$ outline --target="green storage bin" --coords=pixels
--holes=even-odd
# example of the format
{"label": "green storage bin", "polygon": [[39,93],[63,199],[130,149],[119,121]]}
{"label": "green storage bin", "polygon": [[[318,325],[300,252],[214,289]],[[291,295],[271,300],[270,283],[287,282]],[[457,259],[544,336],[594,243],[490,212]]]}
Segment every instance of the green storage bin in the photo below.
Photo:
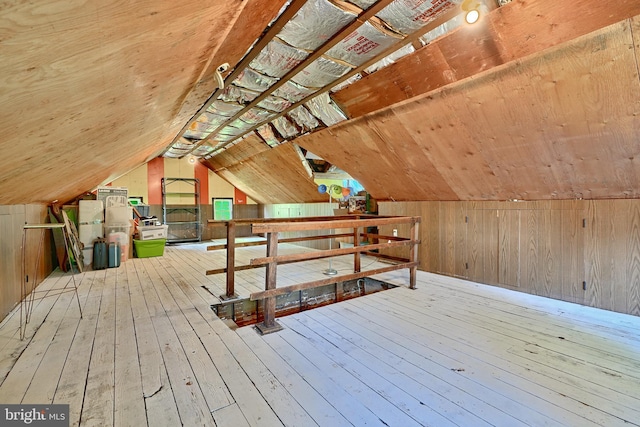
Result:
{"label": "green storage bin", "polygon": [[136,256],[139,258],[145,258],[150,257],[163,256],[166,239],[139,240],[134,239],[134,245],[136,252]]}

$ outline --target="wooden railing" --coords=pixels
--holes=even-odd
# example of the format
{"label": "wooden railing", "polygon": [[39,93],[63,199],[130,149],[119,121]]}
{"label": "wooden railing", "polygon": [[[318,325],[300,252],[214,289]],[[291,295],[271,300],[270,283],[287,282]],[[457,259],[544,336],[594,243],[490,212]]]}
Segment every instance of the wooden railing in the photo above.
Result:
{"label": "wooden railing", "polygon": [[[345,216],[267,219],[248,219],[225,221],[209,221],[210,226],[227,226],[227,244],[208,246],[207,250],[227,249],[227,268],[208,270],[206,275],[226,273],[226,294],[221,296],[222,300],[237,298],[234,288],[235,280],[235,271],[266,267],[265,290],[250,294],[251,300],[264,300],[263,322],[256,326],[263,333],[273,332],[281,328],[275,320],[276,296],[287,293],[365,277],[405,268],[410,270],[409,287],[415,290],[418,262],[419,228],[420,217],[384,217],[372,215],[349,215]],[[353,273],[281,287],[276,287],[277,265],[345,255],[354,254]],[[339,237],[353,237],[353,247],[283,255],[278,255],[278,243],[288,243],[322,239],[332,239]],[[260,245],[267,245],[266,257],[252,259],[249,265],[235,266],[235,248]],[[410,237],[385,236],[374,233],[360,232],[361,228],[410,224]],[[250,224],[253,235],[266,235],[266,241],[235,243],[235,227],[240,224]],[[388,266],[361,272],[361,253],[391,260],[395,263]],[[279,233],[342,229],[352,229],[351,233],[329,234],[279,239]],[[409,245],[410,249],[409,258],[392,257],[373,251]],[[363,237],[371,238],[375,241],[366,245],[361,245],[359,240]]]}

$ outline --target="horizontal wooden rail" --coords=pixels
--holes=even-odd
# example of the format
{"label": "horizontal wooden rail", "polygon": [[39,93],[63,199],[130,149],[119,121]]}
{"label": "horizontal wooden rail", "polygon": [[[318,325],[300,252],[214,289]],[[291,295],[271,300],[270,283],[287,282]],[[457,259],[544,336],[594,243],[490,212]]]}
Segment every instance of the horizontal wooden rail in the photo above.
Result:
{"label": "horizontal wooden rail", "polygon": [[[233,271],[242,271],[261,268],[263,268],[266,266],[264,264],[254,265],[249,264],[247,265],[242,265],[234,266]],[[205,275],[211,275],[225,273],[229,272],[228,268],[218,268],[220,269],[207,270]],[[285,261],[278,264],[288,264],[292,263],[299,262],[297,259],[292,261]]]}
{"label": "horizontal wooden rail", "polygon": [[[250,294],[251,300],[263,300],[263,322],[255,326],[260,332],[267,333],[278,331],[280,327],[275,320],[276,302],[275,296],[299,290],[347,281],[405,268],[409,268],[409,287],[415,289],[418,260],[418,248],[420,243],[418,229],[421,217],[382,217],[374,215],[348,215],[344,216],[300,217],[287,219],[277,218],[242,219],[226,221],[208,221],[209,226],[227,226],[227,244],[207,246],[208,250],[227,249],[227,263],[226,268],[207,270],[206,275],[226,273],[227,290],[225,295],[221,295],[221,300],[229,300],[237,297],[234,292],[234,281],[235,271],[266,267],[265,282],[265,291]],[[353,273],[337,276],[337,271],[330,268],[323,273],[333,277],[279,288],[276,287],[277,265],[347,255],[354,255]],[[278,244],[325,239],[334,239],[339,237],[354,239],[351,247],[284,255],[278,255]],[[255,258],[250,261],[250,265],[235,266],[235,247],[266,245],[266,257]],[[387,236],[368,232],[369,227],[384,226],[406,224],[410,225],[410,237]],[[372,270],[361,271],[361,254],[367,254],[394,261],[393,265]],[[250,224],[252,234],[262,234],[267,238],[263,241],[235,243],[235,227]],[[323,230],[350,229],[350,233],[327,234],[279,239],[279,233]],[[372,251],[403,246],[409,246],[410,252],[409,259],[384,255]],[[361,237],[368,239],[374,243],[361,244]]]}
{"label": "horizontal wooden rail", "polygon": [[400,257],[383,254],[378,253],[374,252],[365,252],[362,254],[369,256],[371,256],[383,259],[390,261],[401,262],[401,263],[410,262],[410,259],[404,257]]}
{"label": "horizontal wooden rail", "polygon": [[[340,234],[334,234],[311,236],[298,237],[294,238],[289,238],[279,239],[277,243],[292,243],[306,241],[317,240],[321,240],[330,238],[353,237],[353,233],[342,233]],[[266,245],[268,241],[264,240],[259,240],[261,241],[235,243],[235,247],[245,247]],[[223,249],[227,248],[227,244],[220,244],[218,245],[207,246],[207,251]]]}
{"label": "horizontal wooden rail", "polygon": [[347,215],[325,216],[296,217],[288,218],[247,218],[228,220],[208,220],[208,226],[226,226],[229,222],[233,222],[238,225],[246,225],[266,223],[299,222],[308,222],[327,221],[344,219],[345,220],[351,220],[375,218],[397,218],[399,217],[388,216],[384,216],[369,214],[360,214],[354,215],[351,214]]}
{"label": "horizontal wooden rail", "polygon": [[250,264],[253,265],[265,265],[274,262],[279,264],[287,262],[304,261],[352,254],[365,252],[378,249],[382,249],[402,246],[406,246],[420,243],[420,241],[407,240],[402,241],[378,244],[373,244],[321,251],[284,255],[278,256],[274,258],[268,257],[257,258],[251,259]]}
{"label": "horizontal wooden rail", "polygon": [[271,232],[278,232],[301,231],[323,229],[350,228],[366,227],[397,224],[410,224],[420,220],[419,217],[384,217],[384,218],[350,219],[325,220],[320,220],[311,224],[303,222],[297,223],[282,222],[270,223],[261,223],[252,225],[252,233],[259,234]]}
{"label": "horizontal wooden rail", "polygon": [[259,300],[280,295],[287,294],[291,292],[303,290],[350,280],[353,280],[400,269],[417,267],[420,264],[417,262],[408,262],[410,263],[398,264],[387,267],[384,267],[373,270],[363,271],[334,277],[282,287],[253,293],[249,295],[251,300]]}

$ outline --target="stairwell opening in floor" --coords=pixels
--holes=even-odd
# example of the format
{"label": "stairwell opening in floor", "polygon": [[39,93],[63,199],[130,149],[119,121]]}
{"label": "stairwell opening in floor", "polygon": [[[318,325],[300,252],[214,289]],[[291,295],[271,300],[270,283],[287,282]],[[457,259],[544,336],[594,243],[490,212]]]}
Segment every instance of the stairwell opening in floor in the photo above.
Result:
{"label": "stairwell opening in floor", "polygon": [[[339,282],[324,286],[293,292],[276,297],[276,317],[280,317],[359,297],[397,287],[397,285],[366,277],[361,279]],[[263,321],[263,307],[261,301],[253,301],[247,298],[241,298],[219,302],[210,306],[215,314],[232,328],[255,324]]]}

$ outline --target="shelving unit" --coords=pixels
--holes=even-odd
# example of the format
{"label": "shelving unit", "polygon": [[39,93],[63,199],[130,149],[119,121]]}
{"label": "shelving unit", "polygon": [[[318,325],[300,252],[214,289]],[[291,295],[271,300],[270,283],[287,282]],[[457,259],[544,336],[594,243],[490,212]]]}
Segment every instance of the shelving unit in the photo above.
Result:
{"label": "shelving unit", "polygon": [[[162,178],[162,195],[163,223],[168,226],[167,242],[189,242],[201,240],[202,231],[200,197],[200,183],[198,179],[184,178]],[[191,202],[185,204],[185,197]]]}

